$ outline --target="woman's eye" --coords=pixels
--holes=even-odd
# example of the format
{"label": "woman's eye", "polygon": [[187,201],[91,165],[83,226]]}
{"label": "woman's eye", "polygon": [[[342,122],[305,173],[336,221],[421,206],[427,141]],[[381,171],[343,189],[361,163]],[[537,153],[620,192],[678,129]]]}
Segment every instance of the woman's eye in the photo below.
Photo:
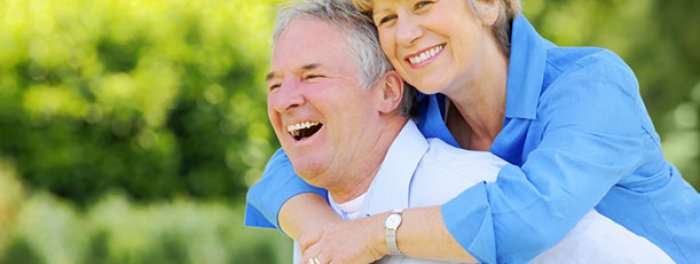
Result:
{"label": "woman's eye", "polygon": [[381,17],[377,23],[376,21],[377,26],[380,26],[393,20],[396,18],[396,15],[386,15],[388,16]]}
{"label": "woman's eye", "polygon": [[434,3],[433,1],[419,1],[415,4],[414,9],[417,10],[418,10],[425,7],[430,5]]}

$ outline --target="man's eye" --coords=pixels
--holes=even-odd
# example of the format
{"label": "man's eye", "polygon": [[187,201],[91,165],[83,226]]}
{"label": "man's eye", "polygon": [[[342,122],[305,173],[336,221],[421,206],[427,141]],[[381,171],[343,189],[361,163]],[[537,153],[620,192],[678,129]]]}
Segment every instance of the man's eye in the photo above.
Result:
{"label": "man's eye", "polygon": [[308,80],[308,79],[321,78],[325,76],[318,74],[310,74],[303,77],[305,78],[303,79]]}
{"label": "man's eye", "polygon": [[280,84],[273,84],[268,87],[268,91],[272,91],[280,87]]}

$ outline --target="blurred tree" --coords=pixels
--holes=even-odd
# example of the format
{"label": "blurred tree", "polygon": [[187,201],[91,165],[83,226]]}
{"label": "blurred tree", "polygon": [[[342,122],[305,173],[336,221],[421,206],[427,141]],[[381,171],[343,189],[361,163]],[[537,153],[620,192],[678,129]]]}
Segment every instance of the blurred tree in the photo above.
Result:
{"label": "blurred tree", "polygon": [[20,239],[11,241],[13,242],[5,248],[3,254],[0,254],[0,264],[24,263],[25,264],[41,264],[46,263],[31,246],[31,245],[24,240]]}
{"label": "blurred tree", "polygon": [[700,52],[696,47],[700,41],[700,18],[696,15],[700,10],[700,2],[688,0],[669,1],[651,0],[612,0],[590,1],[552,0],[523,0],[524,12],[543,36],[562,46],[598,46],[608,48],[620,55],[634,70],[640,82],[640,89],[650,115],[661,136],[665,154],[669,160],[679,168],[683,174],[696,188],[700,188],[700,135],[698,131],[698,122],[700,99]]}
{"label": "blurred tree", "polygon": [[0,245],[0,264],[33,263],[71,264],[76,263],[92,264],[97,263],[111,264],[132,263],[290,263],[292,244],[288,237],[282,236],[275,230],[260,231],[243,227],[243,207],[233,206],[227,201],[195,201],[177,198],[167,202],[156,202],[145,204],[135,204],[123,194],[113,193],[105,195],[93,204],[81,209],[74,207],[73,203],[44,192],[35,192],[25,203],[14,224],[1,227],[10,233],[10,238],[5,246]]}
{"label": "blurred tree", "polygon": [[658,55],[666,57],[670,61],[667,68],[655,66],[660,75],[656,82],[656,90],[652,96],[660,96],[666,93],[672,94],[658,102],[659,106],[653,109],[672,118],[673,122],[665,122],[663,129],[678,138],[678,144],[672,150],[669,145],[670,154],[677,156],[677,163],[683,172],[696,189],[700,189],[700,116],[700,49],[697,48],[700,43],[700,18],[697,14],[700,10],[700,2],[684,0],[685,1],[655,1],[653,8],[655,17],[659,20],[660,39],[668,43],[664,53]]}
{"label": "blurred tree", "polygon": [[272,14],[271,1],[206,1],[184,0],[110,1],[69,0],[61,1],[37,0],[33,1],[0,1],[0,94],[0,153],[15,161],[21,177],[32,186],[46,189],[81,204],[88,203],[110,188],[123,189],[136,199],[149,200],[175,196],[243,198],[246,187],[246,174],[249,182],[258,176],[275,143],[267,123],[263,78],[268,56]]}

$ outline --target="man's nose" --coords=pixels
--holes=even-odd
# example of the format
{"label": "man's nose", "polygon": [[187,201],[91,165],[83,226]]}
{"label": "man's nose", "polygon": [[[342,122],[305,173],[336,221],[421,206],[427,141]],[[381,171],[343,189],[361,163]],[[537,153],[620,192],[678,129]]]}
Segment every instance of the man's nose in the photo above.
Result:
{"label": "man's nose", "polygon": [[285,80],[280,86],[276,92],[277,93],[272,94],[271,102],[275,110],[279,112],[285,112],[290,111],[303,105],[307,101],[303,94],[299,86],[298,81],[290,80]]}
{"label": "man's nose", "polygon": [[406,15],[403,19],[399,19],[397,22],[396,39],[399,44],[405,46],[410,46],[414,44],[419,39],[423,36],[424,32],[420,25],[417,24],[415,19],[410,15]]}

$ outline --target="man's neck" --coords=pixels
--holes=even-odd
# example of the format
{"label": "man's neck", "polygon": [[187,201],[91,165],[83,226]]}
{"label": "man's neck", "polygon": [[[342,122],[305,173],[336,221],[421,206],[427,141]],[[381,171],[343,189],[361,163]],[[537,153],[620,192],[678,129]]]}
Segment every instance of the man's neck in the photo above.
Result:
{"label": "man's neck", "polygon": [[344,203],[358,197],[367,191],[378,172],[390,147],[408,120],[408,118],[395,118],[382,124],[382,129],[376,133],[377,137],[370,150],[366,154],[361,156],[351,164],[347,164],[343,171],[342,180],[339,180],[335,186],[329,186],[326,188],[333,199],[337,203]]}

